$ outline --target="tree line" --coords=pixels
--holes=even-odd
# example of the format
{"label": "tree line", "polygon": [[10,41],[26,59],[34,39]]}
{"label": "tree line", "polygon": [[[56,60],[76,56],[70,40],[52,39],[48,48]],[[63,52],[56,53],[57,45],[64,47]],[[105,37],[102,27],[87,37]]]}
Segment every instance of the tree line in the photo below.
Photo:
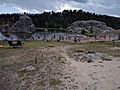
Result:
{"label": "tree line", "polygon": [[[55,11],[49,12],[45,12],[38,14],[31,14],[27,13],[28,16],[32,19],[34,24],[35,24],[36,27],[45,28],[66,28],[72,24],[73,22],[81,20],[96,20],[104,22],[110,27],[114,28],[115,29],[120,29],[120,18],[104,15],[99,15],[94,13],[86,12],[82,10],[65,10],[62,12],[53,12]],[[16,22],[19,18],[19,16],[22,14],[17,13],[19,14],[0,14],[0,25],[9,24],[11,27],[12,25],[12,24]]]}

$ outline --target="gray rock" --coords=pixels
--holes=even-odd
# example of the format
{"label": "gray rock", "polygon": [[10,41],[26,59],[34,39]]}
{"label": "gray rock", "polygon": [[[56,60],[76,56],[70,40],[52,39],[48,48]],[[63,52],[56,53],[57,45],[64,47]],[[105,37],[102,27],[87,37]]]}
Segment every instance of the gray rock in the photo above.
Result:
{"label": "gray rock", "polygon": [[87,53],[86,55],[86,53],[81,56],[80,61],[85,62],[83,61],[92,62],[98,61],[99,63],[103,63],[104,60],[108,61],[113,60],[111,58],[106,55],[99,53],[95,52],[97,53],[93,52],[95,53]]}
{"label": "gray rock", "polygon": [[77,21],[71,24],[71,26],[67,28],[68,31],[76,33],[77,32],[78,33],[82,32],[80,31],[84,29],[86,31],[91,31],[95,32],[96,31],[101,31],[99,32],[114,30],[112,28],[107,26],[104,22],[92,20],[87,20],[89,21]]}
{"label": "gray rock", "polygon": [[103,61],[101,60],[97,61],[100,63],[103,63]]}
{"label": "gray rock", "polygon": [[105,61],[111,61],[113,60],[109,57],[103,57],[102,59]]}
{"label": "gray rock", "polygon": [[37,69],[33,66],[30,66],[20,69],[20,72],[25,71],[35,71]]}
{"label": "gray rock", "polygon": [[28,66],[27,68],[26,66],[26,71],[35,71],[37,69],[33,66]]}
{"label": "gray rock", "polygon": [[88,49],[87,54],[91,54],[89,53],[94,54],[95,54],[95,51],[93,50],[89,50]]}
{"label": "gray rock", "polygon": [[11,26],[10,28],[9,24],[8,24],[1,26],[1,31],[4,32],[11,32]]}
{"label": "gray rock", "polygon": [[15,32],[35,32],[35,26],[32,21],[32,20],[29,16],[25,15],[21,15],[23,16],[20,16],[18,21],[12,26],[12,28],[14,31]]}
{"label": "gray rock", "polygon": [[80,62],[81,61],[84,62],[82,61],[87,61],[89,63],[93,62],[92,58],[90,56],[86,55],[85,55],[81,58]]}
{"label": "gray rock", "polygon": [[35,25],[33,24],[32,19],[28,16],[24,14],[25,15],[21,15],[19,18],[19,20],[10,27],[10,25],[6,24],[7,25],[0,26],[0,31],[5,32],[35,32],[36,30],[35,29]]}

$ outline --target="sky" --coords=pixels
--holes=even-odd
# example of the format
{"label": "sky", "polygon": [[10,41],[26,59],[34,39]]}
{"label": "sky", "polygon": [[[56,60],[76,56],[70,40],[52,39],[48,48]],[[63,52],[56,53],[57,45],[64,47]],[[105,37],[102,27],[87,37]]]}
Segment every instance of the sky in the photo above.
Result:
{"label": "sky", "polygon": [[113,16],[120,17],[120,0],[0,0],[0,14],[7,13],[21,13],[25,12],[30,13],[41,13],[45,11],[48,12],[46,11],[51,11],[60,12],[64,10],[66,10],[73,9],[71,10],[78,9],[76,10],[80,9],[88,12],[97,13],[95,14],[109,15]]}

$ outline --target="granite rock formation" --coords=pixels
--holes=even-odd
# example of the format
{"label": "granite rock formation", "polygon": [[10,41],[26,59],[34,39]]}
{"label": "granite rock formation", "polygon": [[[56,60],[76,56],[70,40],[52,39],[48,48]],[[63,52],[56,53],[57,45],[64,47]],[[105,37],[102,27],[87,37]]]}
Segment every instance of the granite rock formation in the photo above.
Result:
{"label": "granite rock formation", "polygon": [[108,31],[113,30],[112,28],[107,26],[104,22],[92,20],[87,20],[89,21],[77,21],[71,24],[71,26],[67,28],[68,31],[76,33],[82,33],[80,32],[84,29],[86,31],[94,31],[92,32],[98,31],[103,32],[104,30],[104,32]]}
{"label": "granite rock formation", "polygon": [[35,26],[32,21],[32,20],[29,16],[25,15],[23,15],[19,17],[19,19],[12,27],[14,30],[14,32],[35,32]]}

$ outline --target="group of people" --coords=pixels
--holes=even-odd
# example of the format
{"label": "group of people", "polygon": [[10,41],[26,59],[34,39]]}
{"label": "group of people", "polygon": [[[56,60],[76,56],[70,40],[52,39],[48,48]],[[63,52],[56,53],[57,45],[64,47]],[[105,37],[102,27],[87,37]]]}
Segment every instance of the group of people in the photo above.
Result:
{"label": "group of people", "polygon": [[81,40],[81,36],[76,35],[62,34],[43,34],[45,35],[42,34],[40,35],[32,36],[32,38],[31,36],[32,40],[43,40],[50,41],[54,40],[61,41],[69,41],[80,42]]}

